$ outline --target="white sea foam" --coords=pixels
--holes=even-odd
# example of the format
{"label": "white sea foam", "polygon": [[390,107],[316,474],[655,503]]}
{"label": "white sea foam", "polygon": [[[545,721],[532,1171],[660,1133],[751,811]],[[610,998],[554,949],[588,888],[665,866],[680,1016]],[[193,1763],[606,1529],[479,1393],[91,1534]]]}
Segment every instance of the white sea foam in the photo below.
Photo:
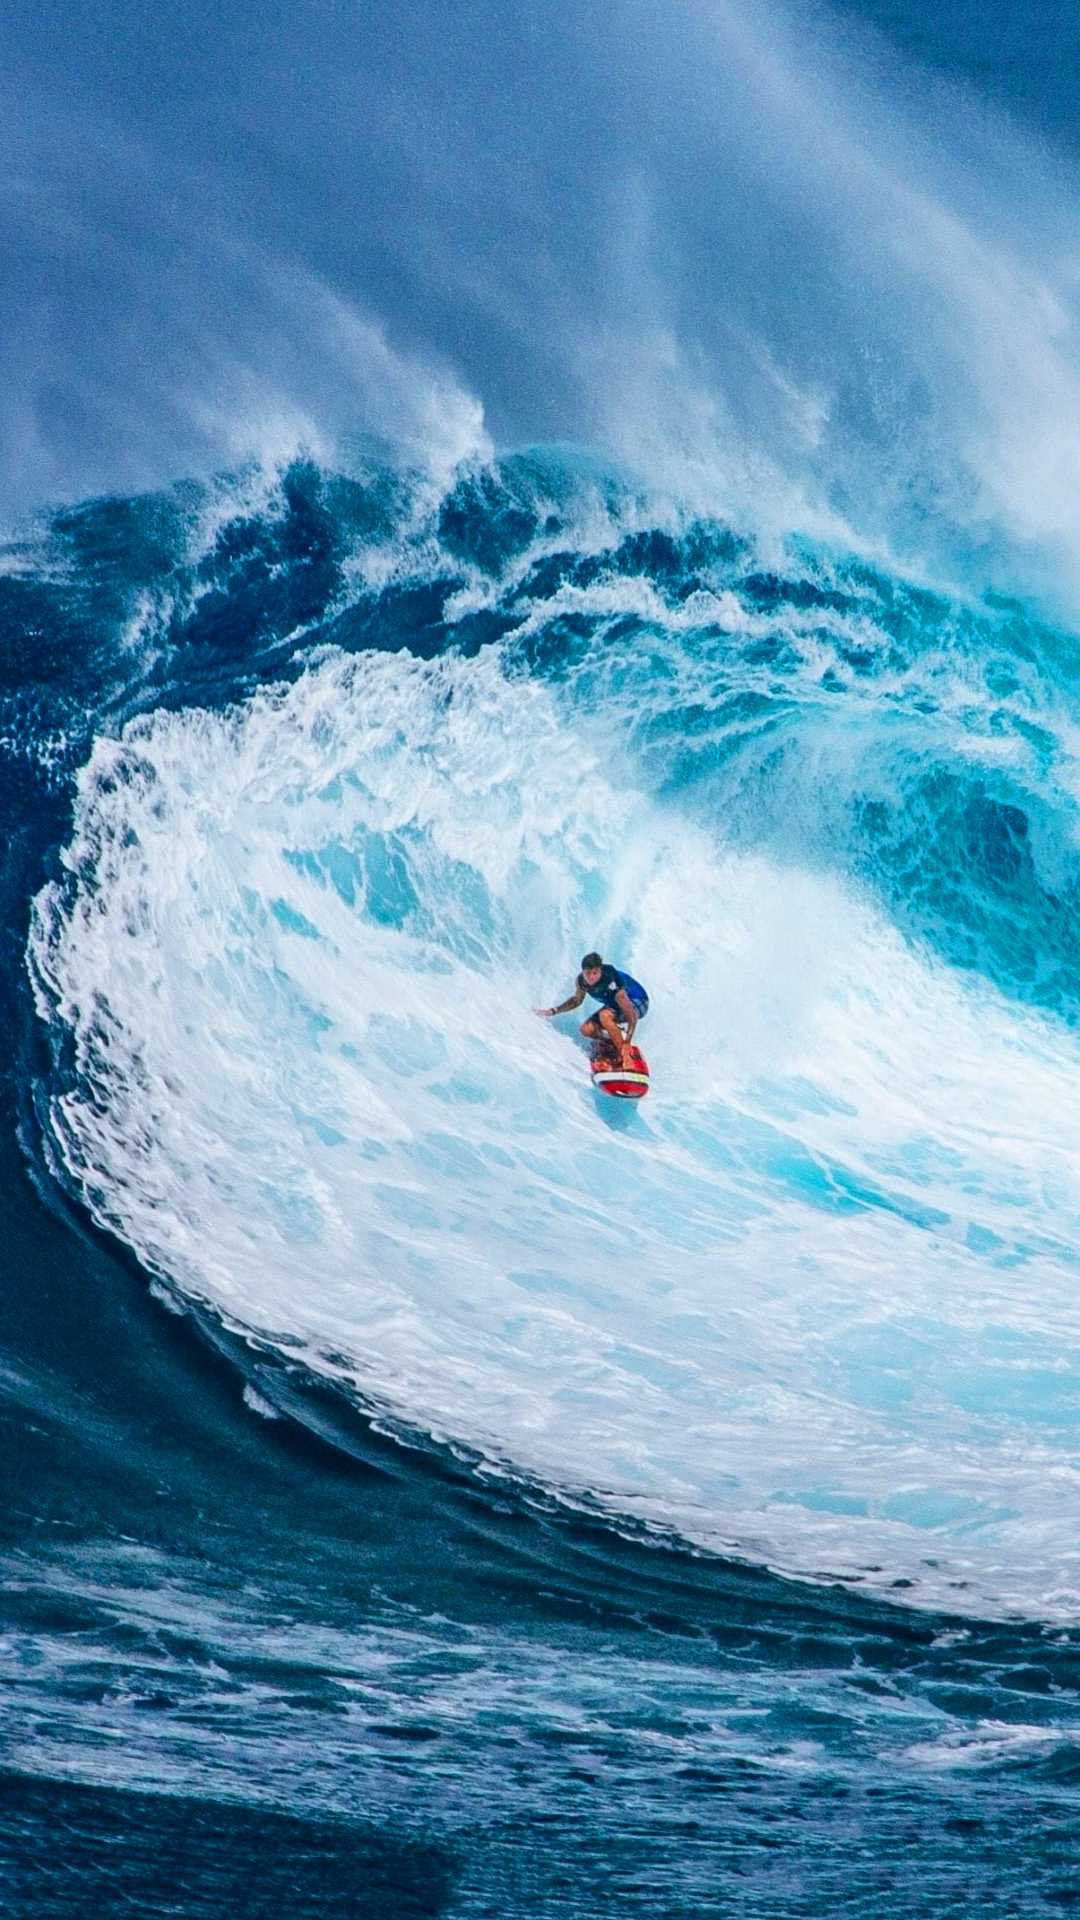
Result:
{"label": "white sea foam", "polygon": [[250,1410],[266,1420],[274,1421],[280,1417],[276,1409],[248,1382],[243,1389],[243,1400]]}
{"label": "white sea foam", "polygon": [[[81,780],[66,879],[38,896],[29,954],[42,1017],[73,1034],[76,1074],[52,1102],[53,1149],[94,1210],[158,1273],[239,1325],[280,1337],[395,1417],[616,1510],[813,1575],[916,1582],[907,1598],[1075,1615],[1079,1328],[1074,1248],[1080,1223],[1080,1080],[1074,1036],[912,951],[879,912],[829,875],[724,849],[701,825],[644,792],[612,711],[593,716],[486,651],[475,659],[326,654],[290,688],[261,693],[236,711],[157,713],[98,743]],[[569,1020],[556,1029],[528,1011],[568,990],[579,952],[595,943],[640,976],[655,996],[645,1031],[655,1090],[633,1117],[597,1109]]]}
{"label": "white sea foam", "polygon": [[1001,1767],[1013,1763],[1030,1761],[1036,1754],[1048,1755],[1061,1748],[1076,1745],[1067,1729],[983,1720],[971,1729],[951,1730],[940,1740],[914,1743],[903,1751],[902,1758],[923,1767],[941,1772]]}

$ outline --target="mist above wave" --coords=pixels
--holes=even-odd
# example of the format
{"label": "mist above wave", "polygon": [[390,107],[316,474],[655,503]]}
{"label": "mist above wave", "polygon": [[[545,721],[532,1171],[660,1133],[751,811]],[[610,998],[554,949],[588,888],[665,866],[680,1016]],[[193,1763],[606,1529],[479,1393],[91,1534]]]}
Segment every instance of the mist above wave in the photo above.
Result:
{"label": "mist above wave", "polygon": [[297,8],[254,58],[242,21],[197,6],[181,47],[163,43],[159,23],[122,0],[106,47],[75,10],[13,7],[6,17],[13,75],[2,138],[15,190],[4,206],[11,309],[4,331],[0,493],[7,506],[148,484],[252,455],[270,466],[300,449],[330,461],[357,427],[400,439],[444,477],[456,458],[498,444],[565,437],[601,447],[696,506],[784,535],[795,528],[889,549],[941,578],[1024,580],[1074,605],[1078,442],[1072,163],[1054,157],[961,85],[930,76],[821,9],[698,5],[669,16],[631,0],[597,13],[478,4],[446,20],[421,3],[397,17]]}

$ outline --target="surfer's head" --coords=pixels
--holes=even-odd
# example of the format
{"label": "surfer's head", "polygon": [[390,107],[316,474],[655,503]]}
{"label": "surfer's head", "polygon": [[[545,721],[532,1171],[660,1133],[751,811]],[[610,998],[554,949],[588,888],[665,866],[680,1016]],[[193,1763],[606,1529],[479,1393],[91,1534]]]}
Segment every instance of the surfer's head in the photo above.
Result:
{"label": "surfer's head", "polygon": [[581,962],[581,969],[582,975],[587,982],[594,984],[601,974],[604,964],[601,956],[595,952],[590,952],[584,956]]}

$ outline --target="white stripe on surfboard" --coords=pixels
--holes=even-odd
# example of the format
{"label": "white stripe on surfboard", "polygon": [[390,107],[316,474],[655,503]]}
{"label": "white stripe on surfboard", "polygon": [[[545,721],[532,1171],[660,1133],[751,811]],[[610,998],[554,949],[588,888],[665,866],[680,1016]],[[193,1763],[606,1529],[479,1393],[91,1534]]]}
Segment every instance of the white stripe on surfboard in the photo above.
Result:
{"label": "white stripe on surfboard", "polygon": [[594,1081],[598,1084],[604,1085],[615,1082],[649,1085],[649,1074],[633,1070],[619,1071],[615,1070],[599,1071],[593,1075]]}

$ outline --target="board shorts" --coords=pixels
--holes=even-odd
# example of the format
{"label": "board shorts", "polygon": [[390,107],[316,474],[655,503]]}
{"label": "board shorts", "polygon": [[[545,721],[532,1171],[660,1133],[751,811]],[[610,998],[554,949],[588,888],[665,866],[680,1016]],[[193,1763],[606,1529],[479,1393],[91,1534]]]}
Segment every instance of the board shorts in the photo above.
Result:
{"label": "board shorts", "polygon": [[[644,1018],[649,1009],[649,999],[647,993],[640,996],[628,995],[637,1015],[638,1021]],[[625,1020],[618,1006],[607,1002],[602,1002],[595,1009],[591,1017],[596,1017],[605,1010],[612,1011],[620,1022]]]}

